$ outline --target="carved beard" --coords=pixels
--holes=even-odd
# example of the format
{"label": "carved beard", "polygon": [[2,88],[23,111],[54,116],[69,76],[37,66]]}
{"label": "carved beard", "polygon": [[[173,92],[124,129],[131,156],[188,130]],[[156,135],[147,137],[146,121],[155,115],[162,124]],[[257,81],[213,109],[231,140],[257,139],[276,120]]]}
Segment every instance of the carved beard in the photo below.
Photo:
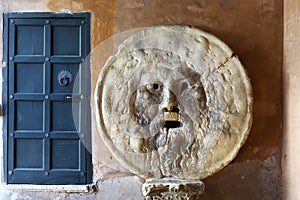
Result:
{"label": "carved beard", "polygon": [[[179,98],[176,97],[174,93],[160,83],[150,83],[137,89],[131,97],[130,102],[131,113],[134,117],[135,120],[138,125],[144,127],[149,132],[152,137],[146,138],[143,146],[143,151],[146,152],[154,150],[158,150],[158,148],[162,147],[168,143],[168,131],[174,132],[176,129],[180,129],[187,138],[191,138],[194,134],[194,127],[200,126],[207,114],[207,110],[205,94],[204,90],[201,84],[197,84],[193,86],[189,86],[185,82],[182,86]],[[178,120],[167,121],[166,117],[166,113],[171,113],[178,116]],[[186,147],[192,144],[181,144]],[[168,96],[167,101],[165,96]]]}
{"label": "carved beard", "polygon": [[[178,173],[183,169],[185,165],[193,163],[193,156],[195,161],[197,156],[192,154],[200,150],[200,143],[199,130],[204,121],[206,121],[207,113],[206,100],[204,90],[201,84],[197,84],[192,86],[183,83],[179,98],[171,91],[163,85],[159,83],[149,83],[139,88],[132,96],[130,100],[131,106],[131,112],[136,122],[141,126],[145,128],[145,130],[150,132],[151,137],[144,138],[141,146],[140,151],[145,153],[147,152],[156,151],[159,155],[161,171],[166,176],[171,176]],[[178,120],[167,121],[165,113],[173,113],[174,115],[178,114]],[[189,157],[184,155],[193,155]]]}

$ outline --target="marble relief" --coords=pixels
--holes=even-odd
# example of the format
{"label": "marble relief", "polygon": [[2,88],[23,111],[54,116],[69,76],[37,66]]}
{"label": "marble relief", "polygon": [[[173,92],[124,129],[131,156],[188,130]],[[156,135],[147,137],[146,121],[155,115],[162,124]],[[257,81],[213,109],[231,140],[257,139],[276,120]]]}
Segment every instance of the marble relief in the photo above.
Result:
{"label": "marble relief", "polygon": [[105,143],[119,162],[134,173],[144,178],[168,178],[200,180],[217,172],[233,160],[249,134],[252,122],[252,91],[249,79],[243,67],[237,57],[228,46],[212,35],[192,27],[172,25],[147,28],[133,35],[124,41],[118,48],[115,54],[108,59],[98,79],[95,94],[97,109],[97,123],[103,139]]}

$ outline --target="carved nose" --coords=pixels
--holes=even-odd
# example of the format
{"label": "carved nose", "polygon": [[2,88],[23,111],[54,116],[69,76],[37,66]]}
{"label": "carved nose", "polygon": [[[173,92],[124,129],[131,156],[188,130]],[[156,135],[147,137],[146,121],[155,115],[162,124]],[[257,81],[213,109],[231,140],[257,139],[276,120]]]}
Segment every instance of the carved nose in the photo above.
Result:
{"label": "carved nose", "polygon": [[165,108],[169,111],[172,111],[175,106],[175,103],[171,101],[169,101],[166,106]]}
{"label": "carved nose", "polygon": [[162,108],[165,110],[170,112],[174,110],[175,109],[177,109],[178,105],[177,99],[175,95],[170,91],[167,89],[165,89],[164,94],[164,98]]}
{"label": "carved nose", "polygon": [[170,91],[169,90],[165,90],[164,93],[164,99],[163,103],[162,108],[164,112],[164,120],[167,122],[175,122],[179,121],[179,112],[177,99],[175,95]]}
{"label": "carved nose", "polygon": [[164,118],[165,122],[164,124],[164,128],[177,128],[182,126],[182,125],[179,118],[179,113],[177,97],[170,91],[168,90],[164,90],[164,99],[162,107],[164,112]]}

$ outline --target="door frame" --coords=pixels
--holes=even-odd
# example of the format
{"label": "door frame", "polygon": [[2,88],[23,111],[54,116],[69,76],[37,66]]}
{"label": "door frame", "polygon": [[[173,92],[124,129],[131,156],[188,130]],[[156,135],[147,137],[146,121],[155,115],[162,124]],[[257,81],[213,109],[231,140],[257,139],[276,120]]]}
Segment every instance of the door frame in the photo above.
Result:
{"label": "door frame", "polygon": [[[9,99],[8,101],[9,83],[9,71],[8,67],[9,59],[9,22],[11,18],[19,18],[23,19],[36,18],[34,19],[43,18],[85,18],[86,26],[86,33],[85,42],[86,46],[85,51],[84,72],[84,76],[85,85],[84,83],[85,98],[90,102],[91,88],[91,84],[90,80],[91,75],[89,54],[91,50],[91,13],[87,12],[73,13],[60,13],[42,12],[38,12],[18,13],[12,12],[14,13],[3,13],[3,48],[2,71],[2,107],[1,112],[3,120],[3,132],[2,130],[3,147],[2,178],[1,183],[8,183],[8,130],[9,111],[8,107]],[[91,134],[91,113],[90,103],[83,104],[87,112],[87,116],[84,123],[86,124],[86,133],[90,133],[86,137],[86,142],[89,146],[91,151],[92,147]],[[92,157],[91,153],[86,149],[86,172],[87,174],[86,179],[86,184],[92,183],[92,176],[93,172],[92,167]]]}

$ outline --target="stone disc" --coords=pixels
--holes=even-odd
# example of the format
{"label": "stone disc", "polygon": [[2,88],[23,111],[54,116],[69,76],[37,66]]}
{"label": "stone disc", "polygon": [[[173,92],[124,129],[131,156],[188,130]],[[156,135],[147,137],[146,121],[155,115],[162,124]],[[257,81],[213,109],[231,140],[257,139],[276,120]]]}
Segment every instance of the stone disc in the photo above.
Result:
{"label": "stone disc", "polygon": [[185,26],[171,25],[148,28],[134,34],[123,42],[118,48],[117,52],[108,59],[99,77],[95,92],[97,123],[102,137],[105,143],[119,162],[134,173],[144,178],[152,178],[171,177],[185,179],[202,179],[217,172],[232,161],[247,138],[252,124],[252,91],[250,81],[238,58],[227,45],[215,37],[201,30]]}

